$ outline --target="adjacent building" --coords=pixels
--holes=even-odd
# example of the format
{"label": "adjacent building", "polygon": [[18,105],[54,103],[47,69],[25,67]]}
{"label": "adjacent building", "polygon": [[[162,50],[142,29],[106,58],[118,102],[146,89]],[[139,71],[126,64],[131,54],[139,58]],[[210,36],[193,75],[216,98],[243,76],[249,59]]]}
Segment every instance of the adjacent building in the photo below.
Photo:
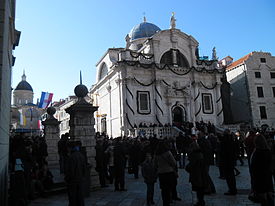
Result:
{"label": "adjacent building", "polygon": [[3,206],[7,205],[8,189],[8,169],[9,147],[10,123],[11,91],[12,91],[11,84],[11,80],[12,66],[14,65],[15,59],[12,53],[16,46],[18,46],[20,36],[20,32],[15,29],[15,0],[1,0],[0,3],[0,187],[0,205]]}
{"label": "adjacent building", "polygon": [[240,123],[245,122],[253,127],[260,127],[264,125],[274,128],[275,126],[275,57],[269,53],[265,52],[251,52],[238,60],[228,65],[226,69],[226,73],[227,79],[230,84],[231,88],[231,103],[233,119],[235,123]]}
{"label": "adjacent building", "polygon": [[65,109],[69,108],[71,106],[77,101],[77,97],[75,96],[70,96],[65,99],[63,99],[59,101],[53,103],[52,105],[56,110],[56,111],[55,115],[54,115],[57,120],[61,122],[59,126],[60,130],[60,135],[67,133],[69,133],[70,128],[69,124],[70,116],[68,113],[66,113]]}
{"label": "adjacent building", "polygon": [[170,22],[170,28],[162,30],[154,24],[147,22],[146,19],[141,23],[135,26],[126,37],[126,48],[109,48],[96,65],[97,69],[97,75],[96,82],[90,90],[90,94],[93,99],[93,104],[99,107],[95,115],[96,127],[96,131],[105,132],[110,136],[114,137],[122,135],[127,135],[139,125],[179,125],[186,121],[192,122],[201,121],[210,122],[216,125],[222,125],[224,121],[223,109],[221,91],[222,80],[225,73],[223,68],[219,66],[216,57],[216,52],[213,48],[213,60],[207,60],[200,58],[198,50],[199,43],[195,38],[187,34],[176,28],[175,17],[172,16]]}

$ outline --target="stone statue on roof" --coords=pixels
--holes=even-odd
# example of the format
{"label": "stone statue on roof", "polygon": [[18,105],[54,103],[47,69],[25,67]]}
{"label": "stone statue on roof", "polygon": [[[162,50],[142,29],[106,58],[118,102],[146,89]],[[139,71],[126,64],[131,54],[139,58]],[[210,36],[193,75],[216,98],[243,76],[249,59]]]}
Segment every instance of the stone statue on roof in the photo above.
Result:
{"label": "stone statue on roof", "polygon": [[126,49],[129,49],[130,43],[130,38],[128,33],[125,38],[126,44]]}
{"label": "stone statue on roof", "polygon": [[173,11],[172,14],[170,21],[170,29],[175,29],[176,27],[176,23],[175,14]]}
{"label": "stone statue on roof", "polygon": [[216,52],[216,48],[215,46],[212,50],[212,60],[217,60],[218,59],[217,56]]}

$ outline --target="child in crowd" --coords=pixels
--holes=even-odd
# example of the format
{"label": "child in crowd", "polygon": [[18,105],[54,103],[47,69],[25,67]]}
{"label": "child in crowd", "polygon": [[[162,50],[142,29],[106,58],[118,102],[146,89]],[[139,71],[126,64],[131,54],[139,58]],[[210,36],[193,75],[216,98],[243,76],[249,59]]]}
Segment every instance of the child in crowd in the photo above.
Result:
{"label": "child in crowd", "polygon": [[147,187],[147,205],[150,206],[151,204],[155,204],[153,200],[154,192],[154,185],[157,179],[157,170],[155,166],[154,165],[151,153],[147,153],[146,155],[146,159],[145,160],[141,165],[142,176],[144,177],[144,182],[146,183]]}

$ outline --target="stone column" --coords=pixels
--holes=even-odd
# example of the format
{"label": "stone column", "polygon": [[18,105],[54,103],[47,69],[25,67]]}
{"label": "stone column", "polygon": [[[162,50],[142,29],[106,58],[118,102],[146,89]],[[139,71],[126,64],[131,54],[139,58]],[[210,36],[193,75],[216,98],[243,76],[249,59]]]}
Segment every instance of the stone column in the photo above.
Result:
{"label": "stone column", "polygon": [[58,151],[58,147],[57,145],[60,138],[60,135],[59,124],[62,123],[52,116],[55,114],[56,110],[54,107],[49,107],[47,110],[48,117],[47,118],[45,121],[42,121],[42,125],[44,125],[44,131],[45,139],[48,147],[48,156],[47,158],[49,169],[59,169],[59,162]]}
{"label": "stone column", "polygon": [[84,98],[88,92],[87,86],[81,84],[76,86],[74,91],[77,97],[78,97],[78,101],[70,107],[65,110],[70,116],[69,124],[70,128],[69,135],[70,133],[70,140],[75,141],[80,141],[83,148],[85,148],[87,160],[89,165],[91,166],[90,175],[90,183],[91,181],[90,189],[94,189],[100,186],[99,181],[98,174],[95,170],[96,163],[95,160],[96,153],[95,148],[96,145],[94,123],[95,125],[94,112],[99,108],[87,102]]}

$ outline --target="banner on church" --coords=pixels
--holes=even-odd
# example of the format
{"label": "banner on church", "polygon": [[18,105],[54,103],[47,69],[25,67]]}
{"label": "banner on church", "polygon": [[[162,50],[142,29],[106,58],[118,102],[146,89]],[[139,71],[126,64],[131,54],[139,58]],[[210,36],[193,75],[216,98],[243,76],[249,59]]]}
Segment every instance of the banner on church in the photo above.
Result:
{"label": "banner on church", "polygon": [[18,110],[20,114],[20,124],[21,126],[25,126],[26,124],[26,118],[24,114],[23,115],[23,110],[21,109],[19,110]]}

